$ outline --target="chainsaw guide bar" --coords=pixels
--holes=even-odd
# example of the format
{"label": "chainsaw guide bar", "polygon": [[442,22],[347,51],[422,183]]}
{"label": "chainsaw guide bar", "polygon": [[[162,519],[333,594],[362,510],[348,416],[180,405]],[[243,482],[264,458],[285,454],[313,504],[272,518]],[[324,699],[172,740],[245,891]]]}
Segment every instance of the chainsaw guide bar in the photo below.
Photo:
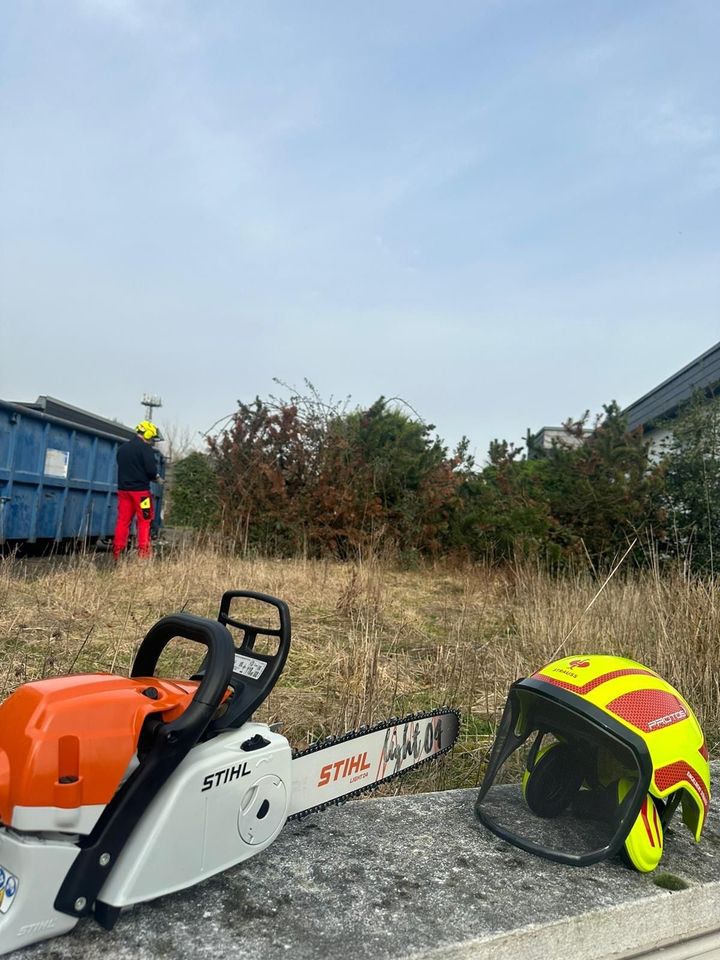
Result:
{"label": "chainsaw guide bar", "polygon": [[[288,820],[301,820],[310,815],[366,794],[447,753],[455,743],[459,731],[460,713],[452,708],[439,708],[431,711],[415,713],[401,718],[391,718],[337,737],[331,736],[318,741],[303,750],[293,752],[293,792]],[[327,761],[329,751],[339,759]],[[317,796],[317,802],[303,805]],[[324,790],[333,795],[325,797]],[[352,783],[361,783],[353,788]]]}

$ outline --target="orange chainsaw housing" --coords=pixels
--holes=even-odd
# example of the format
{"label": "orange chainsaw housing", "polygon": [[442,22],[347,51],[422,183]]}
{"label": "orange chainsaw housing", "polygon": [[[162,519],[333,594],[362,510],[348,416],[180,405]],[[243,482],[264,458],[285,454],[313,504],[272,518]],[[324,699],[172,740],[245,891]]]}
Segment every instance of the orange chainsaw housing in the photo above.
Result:
{"label": "orange chainsaw housing", "polygon": [[[7,825],[11,825],[14,807],[54,807],[67,809],[84,805],[107,804],[117,789],[137,749],[141,730],[148,717],[157,713],[165,723],[173,720],[185,710],[195,694],[199,683],[192,681],[172,681],[155,678],[124,678],[109,674],[87,674],[29,682],[20,687],[0,705],[0,820]],[[158,693],[148,696],[145,692],[150,688]]]}

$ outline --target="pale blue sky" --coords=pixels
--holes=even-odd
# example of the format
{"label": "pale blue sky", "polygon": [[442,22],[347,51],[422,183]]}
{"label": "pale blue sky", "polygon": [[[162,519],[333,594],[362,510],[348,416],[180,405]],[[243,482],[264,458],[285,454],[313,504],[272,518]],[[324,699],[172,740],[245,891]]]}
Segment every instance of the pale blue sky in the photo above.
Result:
{"label": "pale blue sky", "polygon": [[201,431],[235,408],[235,400],[279,393],[272,377],[301,386],[310,379],[321,393],[368,405],[381,394],[404,397],[450,446],[466,433],[481,461],[492,437],[512,439],[615,399],[626,405],[720,340],[720,4],[715,0],[445,0],[244,2],[233,0],[3,0],[0,11],[0,398],[31,400],[44,393],[132,424],[143,414],[139,399],[145,390],[163,396],[157,419]]}

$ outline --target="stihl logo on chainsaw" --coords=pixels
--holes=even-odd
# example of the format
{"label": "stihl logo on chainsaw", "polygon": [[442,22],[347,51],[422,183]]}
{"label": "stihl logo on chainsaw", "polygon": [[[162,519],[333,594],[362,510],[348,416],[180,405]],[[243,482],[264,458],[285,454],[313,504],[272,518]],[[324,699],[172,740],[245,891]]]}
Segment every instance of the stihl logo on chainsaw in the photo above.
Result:
{"label": "stihl logo on chainsaw", "polygon": [[[425,722],[424,729],[421,722],[417,721],[389,727],[384,733],[384,741],[372,750],[368,750],[347,756],[327,764],[321,768],[317,782],[317,787],[325,787],[330,784],[345,780],[352,783],[362,780],[374,782],[399,772],[407,766],[411,766],[439,752],[442,748],[442,721],[440,717],[434,717]],[[374,777],[369,772],[374,767],[378,768]],[[376,759],[368,759],[369,754],[374,755]]]}
{"label": "stihl logo on chainsaw", "polygon": [[206,791],[250,774],[247,762],[243,762],[236,765],[206,776],[203,780],[202,792]]}
{"label": "stihl logo on chainsaw", "polygon": [[367,761],[367,751],[354,756],[342,759],[334,763],[328,764],[321,769],[320,776],[317,786],[321,787],[331,782],[353,776],[353,780],[361,779],[367,775],[362,772],[369,770],[371,765]]}

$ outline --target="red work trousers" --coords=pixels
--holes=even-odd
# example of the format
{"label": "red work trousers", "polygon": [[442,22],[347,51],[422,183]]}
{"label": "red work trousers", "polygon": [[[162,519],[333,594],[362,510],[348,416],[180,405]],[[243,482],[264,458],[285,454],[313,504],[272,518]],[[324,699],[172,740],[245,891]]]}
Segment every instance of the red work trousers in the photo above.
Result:
{"label": "red work trousers", "polygon": [[[128,541],[130,526],[134,515],[136,522],[138,555],[142,557],[149,557],[151,552],[150,541],[150,530],[153,513],[152,498],[149,491],[131,491],[119,490],[117,502],[117,517],[113,545],[113,554],[116,560],[126,546]],[[150,506],[143,511],[140,503],[144,500],[149,500]]]}

